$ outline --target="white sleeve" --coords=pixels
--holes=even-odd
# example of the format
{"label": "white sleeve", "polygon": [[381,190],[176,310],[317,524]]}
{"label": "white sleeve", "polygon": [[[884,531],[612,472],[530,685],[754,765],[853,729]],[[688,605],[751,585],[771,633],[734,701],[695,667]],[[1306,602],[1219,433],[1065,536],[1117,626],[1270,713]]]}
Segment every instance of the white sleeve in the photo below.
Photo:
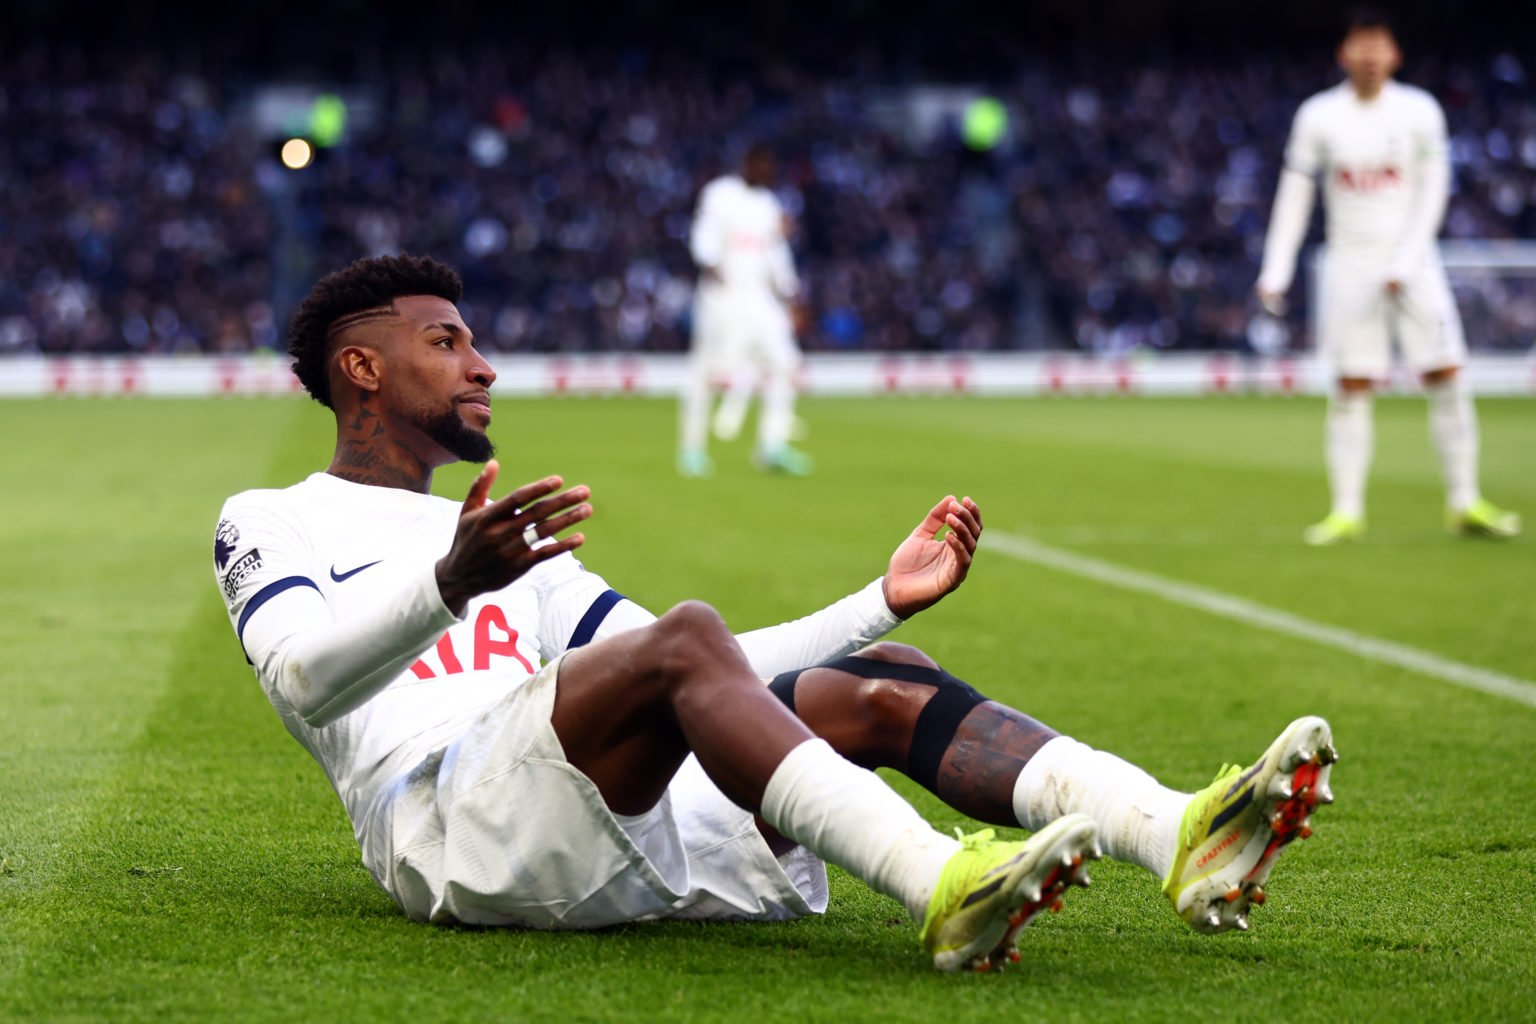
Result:
{"label": "white sleeve", "polygon": [[337,624],[314,579],[314,559],[302,526],[273,507],[253,507],[232,498],[221,513],[220,536],[237,535],[234,551],[225,553],[216,539],[216,572],[236,634],[274,704],[290,705],[310,727],[324,727],[356,709],[384,688],[458,619],[443,605],[435,576],[435,562],[424,562],[405,589],[384,598],[373,614]]}
{"label": "white sleeve", "polygon": [[799,290],[799,282],[789,241],[783,229],[784,215],[782,205],[775,201],[775,207],[778,217],[778,227],[775,233],[775,240],[768,253],[768,263],[771,286],[778,297],[787,302],[795,298]]}
{"label": "white sleeve", "polygon": [[853,594],[815,613],[793,621],[740,634],[737,638],[755,671],[765,678],[784,672],[819,664],[851,653],[878,640],[903,622],[886,605],[881,577]]}
{"label": "white sleeve", "polygon": [[[736,637],[756,673],[763,678],[825,662],[858,650],[880,639],[903,622],[887,607],[883,593],[883,579],[878,579],[861,590],[815,613],[793,621],[740,634]],[[655,622],[656,616],[632,601],[615,595],[617,599],[595,626],[590,639],[598,640]]]}
{"label": "white sleeve", "polygon": [[1293,121],[1292,128],[1283,157],[1284,167],[1311,178],[1323,171],[1324,155],[1318,124],[1320,109],[1313,100],[1300,105]]}
{"label": "white sleeve", "polygon": [[702,268],[714,268],[719,266],[724,254],[724,213],[722,209],[723,197],[720,189],[713,183],[706,186],[701,194],[690,234],[690,251],[695,264]]}
{"label": "white sleeve", "polygon": [[542,658],[547,662],[567,650],[583,646],[595,640],[654,621],[655,617],[611,588],[602,577],[589,571],[569,552],[541,565],[534,583],[538,589],[540,617],[539,635]]}
{"label": "white sleeve", "polygon": [[1413,198],[1403,231],[1396,245],[1389,269],[1389,278],[1400,280],[1412,273],[1423,261],[1435,243],[1448,201],[1451,176],[1445,117],[1438,103],[1427,99],[1425,115],[1419,131],[1415,133],[1413,158],[1418,164]]}
{"label": "white sleeve", "polygon": [[794,267],[793,258],[788,242],[781,237],[779,241],[769,252],[769,264],[770,282],[774,292],[782,301],[789,302],[797,296],[799,289],[799,281]]}
{"label": "white sleeve", "polygon": [[1298,252],[1305,237],[1315,197],[1315,177],[1321,166],[1322,158],[1312,125],[1315,117],[1305,103],[1297,113],[1286,151],[1264,247],[1263,261],[1258,286],[1261,290],[1285,293],[1293,281]]}
{"label": "white sleeve", "polygon": [[1315,184],[1312,178],[1286,167],[1282,170],[1264,246],[1263,260],[1258,285],[1261,290],[1284,294],[1290,288],[1294,275],[1298,253],[1309,223],[1315,195]]}

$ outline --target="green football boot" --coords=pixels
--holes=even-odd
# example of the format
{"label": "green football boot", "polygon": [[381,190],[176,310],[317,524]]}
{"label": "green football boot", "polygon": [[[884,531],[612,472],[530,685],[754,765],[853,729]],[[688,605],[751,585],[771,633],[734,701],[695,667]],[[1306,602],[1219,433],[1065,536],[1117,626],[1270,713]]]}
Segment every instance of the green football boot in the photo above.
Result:
{"label": "green football boot", "polygon": [[1522,520],[1519,514],[1501,508],[1480,497],[1474,504],[1461,512],[1451,511],[1447,513],[1447,527],[1452,534],[1463,536],[1476,536],[1501,539],[1510,539],[1518,536],[1522,529]]}
{"label": "green football boot", "polygon": [[1304,542],[1311,546],[1328,546],[1358,540],[1365,532],[1364,518],[1347,516],[1336,513],[1331,513],[1321,521],[1307,528],[1303,535]]}
{"label": "green football boot", "polygon": [[1041,909],[1060,910],[1063,892],[1072,884],[1086,887],[1090,881],[1083,864],[1101,856],[1096,822],[1082,813],[1060,817],[1023,842],[999,842],[990,828],[961,838],[962,846],[946,863],[928,907],[920,935],[924,949],[932,956],[935,967],[943,971],[988,971],[1019,959],[1015,944],[1018,934]]}
{"label": "green football boot", "polygon": [[1265,903],[1263,887],[1282,849],[1297,838],[1306,839],[1312,834],[1310,816],[1318,805],[1334,802],[1328,781],[1332,765],[1338,758],[1327,721],[1317,717],[1305,717],[1292,722],[1256,763],[1244,770],[1239,766],[1225,766],[1211,785],[1193,796],[1181,821],[1178,852],[1162,888],[1178,914],[1197,931],[1247,930],[1250,907]]}
{"label": "green football boot", "polygon": [[705,451],[697,449],[684,449],[678,453],[676,465],[678,473],[685,478],[708,478],[714,473],[714,463],[710,456]]}
{"label": "green football boot", "polygon": [[759,450],[754,455],[754,461],[759,470],[768,473],[774,473],[798,477],[810,476],[814,469],[814,458],[790,445],[786,444],[770,450]]}

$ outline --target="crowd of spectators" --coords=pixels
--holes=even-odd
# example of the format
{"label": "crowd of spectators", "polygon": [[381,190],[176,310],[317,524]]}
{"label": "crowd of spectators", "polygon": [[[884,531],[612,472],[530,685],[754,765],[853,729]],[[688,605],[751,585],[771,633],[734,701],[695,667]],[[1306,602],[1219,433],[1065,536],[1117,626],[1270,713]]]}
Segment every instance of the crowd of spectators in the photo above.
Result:
{"label": "crowd of spectators", "polygon": [[[467,283],[463,308],[482,345],[495,352],[676,351],[686,347],[693,277],[685,242],[697,191],[750,141],[767,140],[781,153],[783,197],[797,224],[795,247],[811,313],[802,342],[808,350],[1241,349],[1252,343],[1252,288],[1284,140],[1297,103],[1334,77],[1328,62],[1249,58],[1234,66],[1182,67],[1031,58],[984,87],[1011,112],[1007,134],[991,151],[968,150],[951,124],[914,134],[899,102],[916,82],[835,76],[782,64],[750,73],[713,66],[706,57],[549,53],[513,61],[491,52],[446,62],[401,58],[373,80],[349,83],[372,99],[372,119],[302,172],[282,169],[248,112],[261,79],[151,58],[113,59],[42,47],[15,55],[0,70],[0,352],[234,352],[282,346],[282,321],[314,276],[361,256],[398,251],[433,254],[459,267]],[[1536,234],[1536,95],[1514,56],[1454,65],[1412,63],[1406,76],[1442,99],[1451,128],[1455,182],[1445,233],[1454,238],[1522,238]],[[1496,308],[1506,327],[1472,342],[1528,347],[1536,322],[1532,285],[1500,278],[1469,298]]]}

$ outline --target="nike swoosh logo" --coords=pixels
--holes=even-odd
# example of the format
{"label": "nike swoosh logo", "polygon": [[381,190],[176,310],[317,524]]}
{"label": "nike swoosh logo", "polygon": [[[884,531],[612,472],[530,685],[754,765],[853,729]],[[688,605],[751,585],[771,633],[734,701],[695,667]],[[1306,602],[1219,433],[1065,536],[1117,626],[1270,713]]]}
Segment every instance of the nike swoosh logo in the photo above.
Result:
{"label": "nike swoosh logo", "polygon": [[330,577],[335,582],[342,582],[375,565],[379,564],[381,560],[377,560],[343,573],[338,573],[333,565],[330,570]]}

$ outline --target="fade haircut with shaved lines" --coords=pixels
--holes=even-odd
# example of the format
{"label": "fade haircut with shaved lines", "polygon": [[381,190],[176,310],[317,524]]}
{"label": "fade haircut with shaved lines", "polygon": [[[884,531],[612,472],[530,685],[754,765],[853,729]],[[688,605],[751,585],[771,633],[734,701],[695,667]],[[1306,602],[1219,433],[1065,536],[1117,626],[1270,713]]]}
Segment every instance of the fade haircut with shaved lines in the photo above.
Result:
{"label": "fade haircut with shaved lines", "polygon": [[462,296],[462,283],[455,270],[431,258],[401,255],[361,259],[318,280],[295,314],[289,325],[288,350],[294,358],[293,371],[313,399],[332,409],[328,368],[331,340],[342,328],[393,312],[395,298],[425,294],[457,303]]}

